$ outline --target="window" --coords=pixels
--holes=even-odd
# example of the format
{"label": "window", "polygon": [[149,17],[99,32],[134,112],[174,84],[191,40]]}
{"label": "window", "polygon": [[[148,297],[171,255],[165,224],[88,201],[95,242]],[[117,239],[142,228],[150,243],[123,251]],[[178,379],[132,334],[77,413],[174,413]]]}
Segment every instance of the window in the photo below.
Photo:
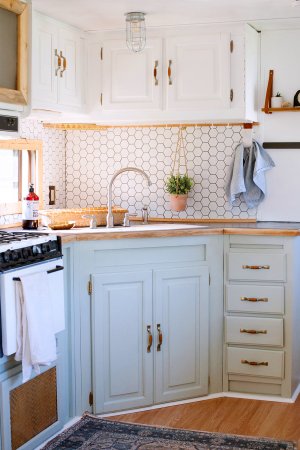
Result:
{"label": "window", "polygon": [[33,140],[20,139],[18,140],[0,140],[0,215],[21,213],[22,207],[22,199],[27,195],[29,184],[33,183],[35,187],[35,191],[40,195],[40,202],[42,205],[42,145],[41,141]]}

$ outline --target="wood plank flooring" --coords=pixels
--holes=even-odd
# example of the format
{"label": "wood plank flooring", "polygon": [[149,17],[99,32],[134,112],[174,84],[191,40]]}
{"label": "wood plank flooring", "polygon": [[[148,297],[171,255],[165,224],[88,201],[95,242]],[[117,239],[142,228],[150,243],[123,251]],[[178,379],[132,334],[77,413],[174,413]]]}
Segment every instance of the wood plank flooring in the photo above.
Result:
{"label": "wood plank flooring", "polygon": [[231,398],[223,398],[207,400],[183,405],[166,407],[154,410],[120,415],[112,417],[111,420],[116,420],[133,423],[153,425],[187,429],[233,434],[248,435],[262,437],[268,437],[296,441],[300,450],[300,394],[297,400],[294,404]]}

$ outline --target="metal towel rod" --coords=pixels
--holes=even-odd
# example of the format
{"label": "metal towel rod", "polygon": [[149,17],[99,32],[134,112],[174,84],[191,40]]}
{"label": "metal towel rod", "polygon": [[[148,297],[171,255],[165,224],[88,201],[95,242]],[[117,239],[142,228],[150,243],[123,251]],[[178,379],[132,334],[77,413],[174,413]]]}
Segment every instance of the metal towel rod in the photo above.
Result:
{"label": "metal towel rod", "polygon": [[[56,268],[54,269],[50,269],[52,270],[47,271],[47,274],[49,274],[57,272],[62,270],[65,268],[62,266],[56,266]],[[18,277],[14,277],[13,280],[14,281],[20,281],[22,280]]]}

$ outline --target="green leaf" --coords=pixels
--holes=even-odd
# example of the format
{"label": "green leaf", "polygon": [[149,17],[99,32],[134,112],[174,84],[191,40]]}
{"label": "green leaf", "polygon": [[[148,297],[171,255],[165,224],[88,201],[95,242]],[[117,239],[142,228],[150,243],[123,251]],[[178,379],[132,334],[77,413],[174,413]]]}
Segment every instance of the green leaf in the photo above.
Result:
{"label": "green leaf", "polygon": [[194,183],[192,179],[186,175],[182,175],[179,174],[175,175],[170,175],[166,181],[166,189],[168,193],[173,194],[179,195],[186,194],[191,190],[194,185]]}

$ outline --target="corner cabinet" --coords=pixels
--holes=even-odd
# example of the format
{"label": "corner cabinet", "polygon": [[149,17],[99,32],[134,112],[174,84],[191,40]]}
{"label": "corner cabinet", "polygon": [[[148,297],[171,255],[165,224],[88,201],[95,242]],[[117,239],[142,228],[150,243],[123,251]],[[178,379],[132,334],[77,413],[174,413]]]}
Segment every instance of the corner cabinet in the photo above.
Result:
{"label": "corner cabinet", "polygon": [[300,378],[300,360],[299,353],[298,324],[300,319],[299,298],[299,257],[300,241],[298,237],[244,236],[234,236],[225,237],[225,299],[224,390],[257,394],[272,395],[291,398],[299,388]]}
{"label": "corner cabinet", "polygon": [[128,51],[123,35],[113,34],[113,39],[108,39],[108,34],[100,34],[98,44],[95,37],[88,39],[88,49],[89,107],[91,114],[104,120],[124,120],[124,111],[128,111],[127,118],[134,120],[156,120],[242,119],[257,120],[258,65],[259,37],[257,32],[248,26],[237,26],[229,28],[223,25],[222,26],[178,28],[178,33],[174,35],[174,31],[159,29],[155,33],[149,30],[145,50],[139,54]]}
{"label": "corner cabinet", "polygon": [[94,413],[118,410],[201,396],[208,393],[208,267],[182,267],[160,270],[138,270],[124,272],[122,267],[116,269],[111,273],[93,275],[92,314],[93,368],[94,390]]}
{"label": "corner cabinet", "polygon": [[32,45],[33,49],[32,66],[32,109],[48,109],[56,111],[78,111],[82,106],[82,62],[83,40],[81,31],[36,12],[33,13],[33,41]]}
{"label": "corner cabinet", "polygon": [[222,390],[222,321],[223,312],[222,261],[223,241],[221,236],[175,237],[125,239],[79,242],[73,243],[74,257],[74,274],[72,314],[74,318],[74,349],[72,353],[75,381],[74,403],[77,416],[87,409],[99,413],[135,408],[172,401],[194,398]]}

